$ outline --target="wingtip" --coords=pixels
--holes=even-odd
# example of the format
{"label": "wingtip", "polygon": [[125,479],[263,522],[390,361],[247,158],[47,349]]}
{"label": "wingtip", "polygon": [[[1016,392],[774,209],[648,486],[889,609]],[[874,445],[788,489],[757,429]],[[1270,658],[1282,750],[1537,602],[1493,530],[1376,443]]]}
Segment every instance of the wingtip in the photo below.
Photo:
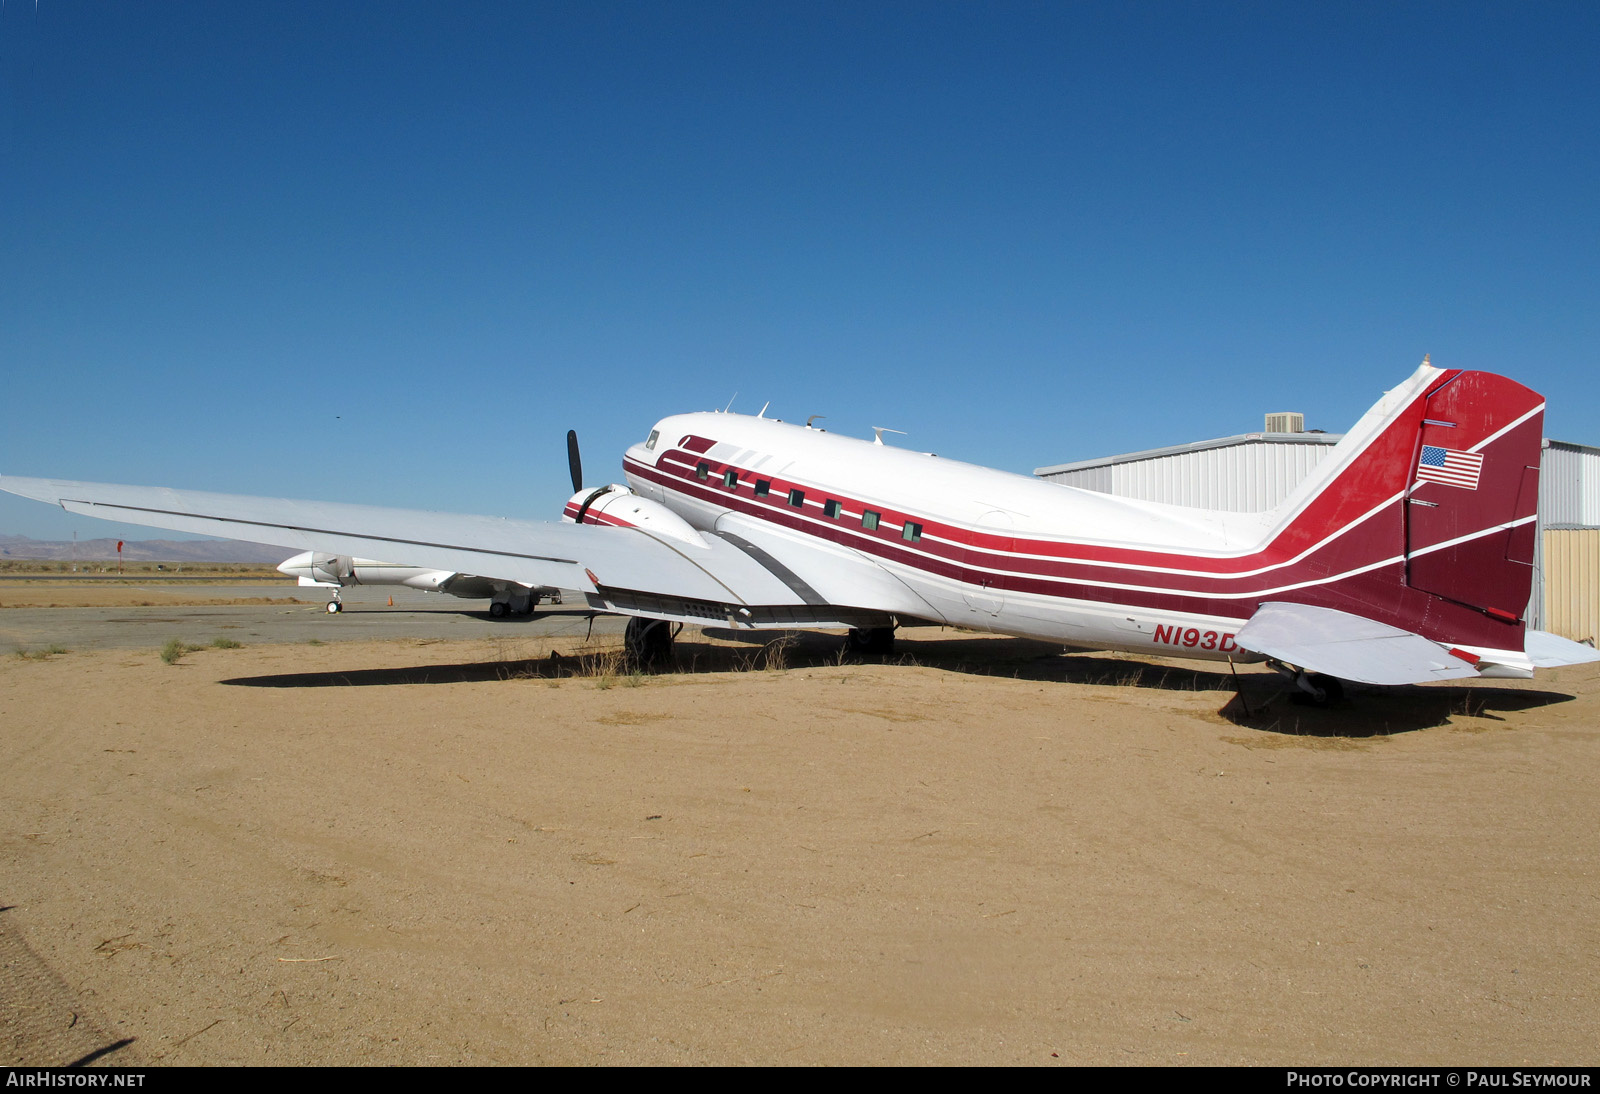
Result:
{"label": "wingtip", "polygon": [[51,480],[13,476],[0,475],[0,490],[31,499],[54,504],[59,503],[60,493]]}

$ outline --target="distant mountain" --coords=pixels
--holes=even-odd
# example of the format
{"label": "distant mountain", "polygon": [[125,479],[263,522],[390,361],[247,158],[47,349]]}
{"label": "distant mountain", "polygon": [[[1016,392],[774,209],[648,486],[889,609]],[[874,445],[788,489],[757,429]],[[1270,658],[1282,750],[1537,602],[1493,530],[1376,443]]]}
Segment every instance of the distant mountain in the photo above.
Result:
{"label": "distant mountain", "polygon": [[[145,540],[125,541],[121,558],[127,561],[266,563],[277,564],[297,552],[289,548],[231,540]],[[41,541],[18,535],[0,535],[0,558],[40,560],[113,560],[117,559],[116,540],[108,538],[77,541]]]}

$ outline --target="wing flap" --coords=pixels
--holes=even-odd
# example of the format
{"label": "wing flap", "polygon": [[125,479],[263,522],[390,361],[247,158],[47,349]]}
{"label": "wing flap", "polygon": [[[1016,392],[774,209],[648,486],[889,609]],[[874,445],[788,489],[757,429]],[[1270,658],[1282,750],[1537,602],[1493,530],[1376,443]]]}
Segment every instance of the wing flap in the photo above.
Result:
{"label": "wing flap", "polygon": [[1392,626],[1346,612],[1301,604],[1265,602],[1234,638],[1240,647],[1312,671],[1351,681],[1383,685],[1395,685],[1478,676],[1474,664],[1452,655],[1436,642]]}

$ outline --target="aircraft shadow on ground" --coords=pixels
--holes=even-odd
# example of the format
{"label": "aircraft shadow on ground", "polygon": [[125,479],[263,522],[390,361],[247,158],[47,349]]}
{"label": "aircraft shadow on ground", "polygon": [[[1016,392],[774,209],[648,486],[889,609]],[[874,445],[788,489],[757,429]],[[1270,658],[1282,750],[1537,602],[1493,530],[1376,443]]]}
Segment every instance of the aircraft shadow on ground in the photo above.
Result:
{"label": "aircraft shadow on ground", "polygon": [[[676,666],[668,672],[683,675],[836,667],[864,663],[916,666],[971,675],[1066,685],[1091,685],[1179,692],[1230,692],[1217,714],[1239,727],[1286,735],[1349,738],[1384,736],[1448,724],[1463,717],[1505,722],[1504,715],[1573,700],[1568,694],[1495,685],[1371,687],[1347,684],[1346,698],[1325,708],[1298,704],[1296,688],[1280,675],[1251,671],[1244,674],[1150,662],[1133,655],[1062,653],[1059,645],[1029,639],[979,636],[918,642],[914,637],[900,637],[895,653],[886,657],[854,657],[838,634],[745,632],[707,628],[705,641],[686,635],[676,643]],[[617,647],[464,663],[275,674],[222,680],[226,685],[271,688],[356,687],[575,678],[634,683],[645,675],[630,670]]]}
{"label": "aircraft shadow on ground", "polygon": [[532,613],[513,613],[495,618],[487,609],[458,609],[457,614],[476,619],[491,621],[497,624],[530,624],[543,622],[553,617],[560,617],[589,619],[605,617],[609,614],[586,607],[565,607],[563,608],[544,608]]}
{"label": "aircraft shadow on ground", "polygon": [[1302,704],[1300,690],[1281,675],[1251,668],[1237,677],[1231,671],[1157,663],[1129,654],[1063,653],[1053,644],[1024,639],[985,638],[927,643],[901,642],[905,656],[925,665],[951,671],[1052,683],[1154,689],[1176,692],[1232,692],[1217,714],[1234,725],[1278,734],[1335,738],[1377,737],[1441,726],[1464,716],[1503,722],[1506,714],[1574,700],[1572,695],[1482,682],[1469,686],[1414,685],[1391,687],[1345,684],[1345,699],[1325,707]]}

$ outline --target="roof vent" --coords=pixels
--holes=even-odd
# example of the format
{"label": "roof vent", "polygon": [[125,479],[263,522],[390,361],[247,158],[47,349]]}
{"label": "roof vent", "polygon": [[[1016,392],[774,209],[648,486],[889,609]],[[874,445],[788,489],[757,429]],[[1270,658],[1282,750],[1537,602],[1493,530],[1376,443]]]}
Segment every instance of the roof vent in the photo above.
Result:
{"label": "roof vent", "polygon": [[1265,414],[1265,432],[1272,433],[1299,433],[1304,432],[1304,414],[1297,412],[1281,412]]}

